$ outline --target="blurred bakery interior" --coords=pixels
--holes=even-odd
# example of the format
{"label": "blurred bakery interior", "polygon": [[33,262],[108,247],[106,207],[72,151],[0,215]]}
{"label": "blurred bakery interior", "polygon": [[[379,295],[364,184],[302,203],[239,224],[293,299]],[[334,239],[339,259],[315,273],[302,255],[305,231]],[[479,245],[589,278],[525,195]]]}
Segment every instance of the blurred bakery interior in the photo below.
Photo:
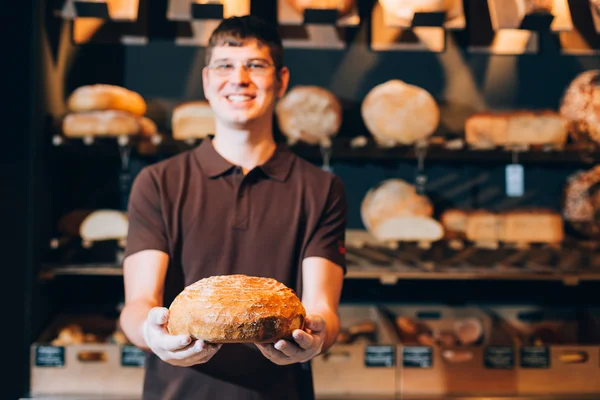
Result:
{"label": "blurred bakery interior", "polygon": [[[335,345],[312,362],[317,399],[600,399],[600,79],[600,0],[215,0],[36,0],[5,9],[11,28],[7,64],[11,126],[4,132],[7,182],[3,220],[8,221],[10,240],[5,240],[6,300],[9,321],[7,399],[141,399],[144,355],[127,341],[117,322],[123,299],[122,261],[128,223],[126,208],[131,183],[142,168],[193,148],[214,132],[214,116],[203,95],[202,74],[207,37],[223,17],[253,13],[277,25],[284,40],[284,60],[291,72],[290,89],[277,105],[274,118],[277,136],[298,155],[339,176],[345,184],[349,205],[346,253],[348,264],[340,310],[342,329]],[[89,111],[85,103],[98,89],[121,99],[120,106]]]}

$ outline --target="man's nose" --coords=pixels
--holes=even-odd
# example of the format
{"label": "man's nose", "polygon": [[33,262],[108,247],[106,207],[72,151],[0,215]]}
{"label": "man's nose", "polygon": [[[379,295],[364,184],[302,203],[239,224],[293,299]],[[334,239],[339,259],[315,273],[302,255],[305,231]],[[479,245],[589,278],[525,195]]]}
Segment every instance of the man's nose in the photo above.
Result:
{"label": "man's nose", "polygon": [[235,66],[233,71],[230,77],[230,79],[233,83],[242,84],[249,83],[250,79],[250,75],[246,67],[242,64],[237,64],[239,65]]}

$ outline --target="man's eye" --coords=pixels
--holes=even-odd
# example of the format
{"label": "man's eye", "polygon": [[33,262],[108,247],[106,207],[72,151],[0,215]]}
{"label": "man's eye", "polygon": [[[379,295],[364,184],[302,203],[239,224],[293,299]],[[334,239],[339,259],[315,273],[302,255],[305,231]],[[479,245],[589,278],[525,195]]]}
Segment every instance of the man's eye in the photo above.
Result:
{"label": "man's eye", "polygon": [[231,64],[218,64],[214,67],[218,70],[228,70],[233,69],[233,65]]}
{"label": "man's eye", "polygon": [[257,70],[266,69],[267,67],[267,65],[263,63],[257,62],[253,62],[248,64],[249,68],[254,69],[259,69]]}

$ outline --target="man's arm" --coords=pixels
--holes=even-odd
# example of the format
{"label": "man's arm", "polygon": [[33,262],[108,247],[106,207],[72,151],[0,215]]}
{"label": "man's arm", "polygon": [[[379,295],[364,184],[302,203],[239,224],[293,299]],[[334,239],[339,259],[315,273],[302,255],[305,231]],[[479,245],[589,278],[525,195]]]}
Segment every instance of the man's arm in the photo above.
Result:
{"label": "man's arm", "polygon": [[323,318],[325,325],[325,334],[321,352],[328,350],[335,342],[339,332],[340,324],[338,313],[338,309],[343,283],[344,276],[343,269],[338,265],[324,258],[318,257],[308,257],[303,262],[303,274],[302,272],[303,287],[302,302],[307,312],[307,315],[317,315]]}
{"label": "man's arm", "polygon": [[143,334],[143,325],[152,307],[161,307],[163,300],[164,284],[169,258],[166,253],[156,250],[143,250],[130,256],[125,259],[123,268],[124,276],[125,304],[120,316],[121,328],[132,343],[146,351],[150,351]]}

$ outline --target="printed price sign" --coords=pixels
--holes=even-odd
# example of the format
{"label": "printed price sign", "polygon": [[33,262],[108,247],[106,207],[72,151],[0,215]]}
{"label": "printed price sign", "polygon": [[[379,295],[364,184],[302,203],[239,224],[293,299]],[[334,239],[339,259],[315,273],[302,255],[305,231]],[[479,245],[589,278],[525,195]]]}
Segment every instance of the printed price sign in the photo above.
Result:
{"label": "printed price sign", "polygon": [[506,166],[506,195],[510,197],[519,197],[523,196],[524,192],[524,169],[522,165],[518,164],[511,164]]}

